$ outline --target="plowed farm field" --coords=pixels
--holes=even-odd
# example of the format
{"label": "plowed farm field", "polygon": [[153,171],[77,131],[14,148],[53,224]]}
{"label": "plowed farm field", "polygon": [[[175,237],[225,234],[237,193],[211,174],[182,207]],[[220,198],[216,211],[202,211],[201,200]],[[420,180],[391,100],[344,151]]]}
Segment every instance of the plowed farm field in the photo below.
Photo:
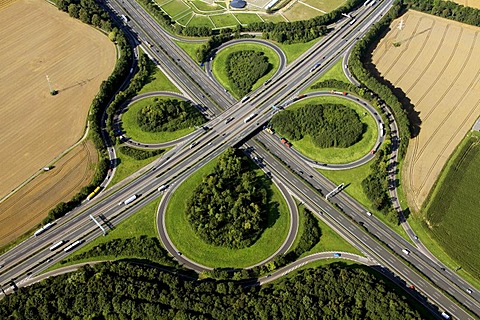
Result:
{"label": "plowed farm field", "polygon": [[[0,0],[0,20],[2,21],[0,31],[0,155],[0,200],[6,195],[48,164],[64,151],[80,140],[85,131],[86,120],[91,102],[97,93],[101,82],[111,74],[116,60],[116,48],[107,36],[60,11],[54,6],[42,0],[19,0],[14,2],[7,0]],[[58,90],[58,95],[50,96],[47,74],[54,89]],[[79,184],[72,181],[72,185]]]}
{"label": "plowed farm field", "polygon": [[[391,29],[378,45],[373,54],[373,62],[381,75],[396,87],[400,88],[415,107],[421,121],[419,134],[410,141],[403,169],[402,180],[409,204],[414,209],[418,211],[423,204],[443,167],[456,147],[471,128],[480,114],[480,50],[480,28],[478,28],[414,11],[410,11],[392,23]],[[398,28],[401,23],[403,28]]]}

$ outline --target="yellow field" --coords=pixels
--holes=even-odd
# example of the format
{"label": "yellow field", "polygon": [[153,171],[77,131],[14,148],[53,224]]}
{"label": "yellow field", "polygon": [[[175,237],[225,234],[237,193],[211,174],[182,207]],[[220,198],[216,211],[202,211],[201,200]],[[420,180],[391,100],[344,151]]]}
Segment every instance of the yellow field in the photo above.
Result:
{"label": "yellow field", "polygon": [[480,9],[480,0],[454,0],[452,1],[462,5],[471,7]]}
{"label": "yellow field", "polygon": [[[480,114],[480,34],[480,29],[441,18],[413,11],[409,11],[401,18],[394,21],[391,30],[379,44],[373,54],[373,61],[382,76],[404,92],[419,113],[421,122],[419,135],[410,141],[403,172],[403,183],[410,206],[417,210],[421,207],[444,165],[457,145],[471,128]],[[404,26],[402,30],[397,29],[402,19]]]}
{"label": "yellow field", "polygon": [[[0,112],[0,156],[2,165],[0,167],[0,200],[3,197],[81,138],[85,130],[86,119],[91,102],[98,91],[101,81],[107,79],[113,69],[116,58],[115,47],[104,34],[70,17],[53,6],[42,0],[21,0],[14,2],[3,0],[0,4],[0,17],[2,24],[0,31]],[[51,97],[46,77],[47,73],[54,87],[59,91],[58,95]]]}
{"label": "yellow field", "polygon": [[67,201],[78,192],[80,188],[90,183],[93,177],[95,164],[98,160],[97,152],[92,143],[88,142],[83,142],[56,163],[54,168],[50,171],[42,173],[28,184],[6,200],[0,204],[0,247],[8,243],[29,230],[42,221],[47,215],[48,211],[58,203],[62,201]]}

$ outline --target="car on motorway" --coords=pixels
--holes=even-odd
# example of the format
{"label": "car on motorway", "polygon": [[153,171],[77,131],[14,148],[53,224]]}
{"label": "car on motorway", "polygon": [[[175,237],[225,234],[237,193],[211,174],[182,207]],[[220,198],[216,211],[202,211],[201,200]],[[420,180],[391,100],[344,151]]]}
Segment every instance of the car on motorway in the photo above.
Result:
{"label": "car on motorway", "polygon": [[450,315],[447,313],[446,312],[442,312],[441,315],[444,319],[451,319]]}
{"label": "car on motorway", "polygon": [[341,257],[341,254],[339,253],[334,253],[333,256],[334,257],[339,258],[337,257]]}
{"label": "car on motorway", "polygon": [[466,289],[467,293],[472,294],[472,290],[468,288]]}
{"label": "car on motorway", "polygon": [[411,252],[407,249],[402,249],[402,252],[407,255],[411,254],[409,253]]}
{"label": "car on motorway", "polygon": [[366,212],[367,216],[372,216],[372,213],[368,211]]}
{"label": "car on motorway", "polygon": [[194,142],[190,145],[190,149],[191,149],[198,143]]}
{"label": "car on motorway", "polygon": [[233,120],[235,118],[232,117],[230,117],[225,120],[225,124],[227,124]]}

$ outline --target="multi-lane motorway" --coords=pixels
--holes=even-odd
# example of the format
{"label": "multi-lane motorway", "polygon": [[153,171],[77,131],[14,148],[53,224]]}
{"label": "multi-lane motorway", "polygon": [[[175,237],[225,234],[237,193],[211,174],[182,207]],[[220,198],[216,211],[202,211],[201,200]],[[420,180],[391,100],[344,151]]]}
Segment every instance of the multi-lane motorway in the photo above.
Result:
{"label": "multi-lane motorway", "polygon": [[[314,80],[319,71],[336,59],[387,10],[393,1],[383,1],[375,8],[360,8],[355,12],[356,22],[351,25],[346,21],[341,22],[323,39],[274,77],[270,83],[252,93],[247,103],[235,103],[232,97],[214,82],[181,50],[171,40],[147,13],[133,1],[126,1],[121,4],[113,1],[108,4],[121,14],[127,14],[131,19],[129,26],[141,41],[147,41],[153,45],[145,49],[165,72],[180,88],[188,98],[205,106],[211,111],[212,119],[207,125],[210,129],[197,136],[195,148],[181,146],[171,150],[163,157],[144,170],[145,174],[123,184],[123,188],[115,187],[61,219],[53,228],[42,235],[28,239],[2,256],[0,260],[5,266],[0,272],[0,284],[5,285],[12,279],[23,280],[30,272],[36,274],[67,255],[63,251],[51,253],[48,248],[53,242],[62,239],[72,242],[81,239],[87,241],[101,234],[88,215],[101,215],[114,225],[159,195],[157,188],[163,184],[174,185],[218,155],[228,146],[237,145],[246,139],[271,117],[270,107],[285,102],[304,85]],[[368,255],[412,283],[444,310],[464,320],[472,317],[451,301],[437,286],[446,291],[475,314],[480,315],[479,298],[478,293],[466,294],[465,289],[468,284],[454,273],[444,270],[409,243],[374,218],[366,222],[365,211],[358,203],[341,193],[332,199],[345,213],[337,212],[330,202],[325,201],[310,185],[324,191],[331,191],[331,184],[301,161],[293,164],[316,178],[308,183],[287,169],[258,143],[252,141],[252,145],[265,161],[277,179],[297,197],[341,234],[355,243]],[[260,135],[263,144],[271,150],[279,149],[278,143]],[[140,198],[128,207],[118,204],[133,194],[137,194]],[[251,121],[245,124],[243,119],[253,112],[258,115]],[[412,252],[407,256],[399,258],[406,247]],[[283,162],[297,161],[295,155],[290,155]],[[309,72],[316,63],[322,64],[315,72]],[[428,276],[436,286],[422,278],[421,274]],[[357,223],[361,218],[364,223],[366,230]],[[228,124],[224,123],[226,118],[235,118]],[[181,256],[173,252],[180,261],[184,262]],[[382,241],[374,240],[373,234]],[[411,268],[404,260],[416,267]],[[389,245],[389,250],[381,242]]]}

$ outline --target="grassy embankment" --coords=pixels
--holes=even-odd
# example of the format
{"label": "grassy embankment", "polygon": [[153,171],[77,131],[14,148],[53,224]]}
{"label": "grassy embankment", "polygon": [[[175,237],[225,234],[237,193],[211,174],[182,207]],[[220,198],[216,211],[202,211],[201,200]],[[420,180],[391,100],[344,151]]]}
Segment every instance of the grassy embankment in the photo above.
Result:
{"label": "grassy embankment", "polygon": [[308,157],[319,162],[332,164],[335,163],[348,163],[359,159],[370,152],[374,146],[376,139],[376,135],[377,129],[375,121],[369,113],[366,113],[364,108],[351,101],[338,97],[317,97],[313,98],[303,99],[288,108],[288,110],[294,110],[302,107],[308,104],[340,104],[348,107],[354,110],[364,125],[365,129],[361,140],[348,148],[319,148],[314,145],[310,136],[306,136],[300,140],[292,142],[296,150]]}
{"label": "grassy embankment", "polygon": [[[187,219],[185,212],[186,205],[185,200],[189,198],[195,188],[202,180],[204,176],[213,170],[218,158],[217,158],[197,171],[181,184],[175,191],[168,204],[165,220],[168,235],[179,251],[187,257],[206,266],[213,267],[248,267],[263,260],[273,254],[280,246],[284,241],[288,233],[289,228],[290,218],[287,205],[282,195],[275,185],[270,185],[272,192],[267,224],[272,226],[266,229],[258,240],[252,246],[241,249],[232,249],[210,245],[201,240],[195,233]],[[261,170],[256,170],[257,175],[263,174]],[[278,203],[278,208],[275,208],[275,203]]]}
{"label": "grassy embankment", "polygon": [[265,46],[251,43],[245,43],[241,44],[233,45],[219,51],[213,60],[212,70],[215,77],[219,83],[238,99],[242,98],[242,97],[235,95],[234,86],[227,73],[227,66],[226,62],[227,58],[231,53],[239,51],[252,50],[258,52],[263,52],[268,59],[268,61],[271,66],[270,70],[253,85],[252,91],[260,86],[274,75],[279,66],[279,58],[273,50]]}

